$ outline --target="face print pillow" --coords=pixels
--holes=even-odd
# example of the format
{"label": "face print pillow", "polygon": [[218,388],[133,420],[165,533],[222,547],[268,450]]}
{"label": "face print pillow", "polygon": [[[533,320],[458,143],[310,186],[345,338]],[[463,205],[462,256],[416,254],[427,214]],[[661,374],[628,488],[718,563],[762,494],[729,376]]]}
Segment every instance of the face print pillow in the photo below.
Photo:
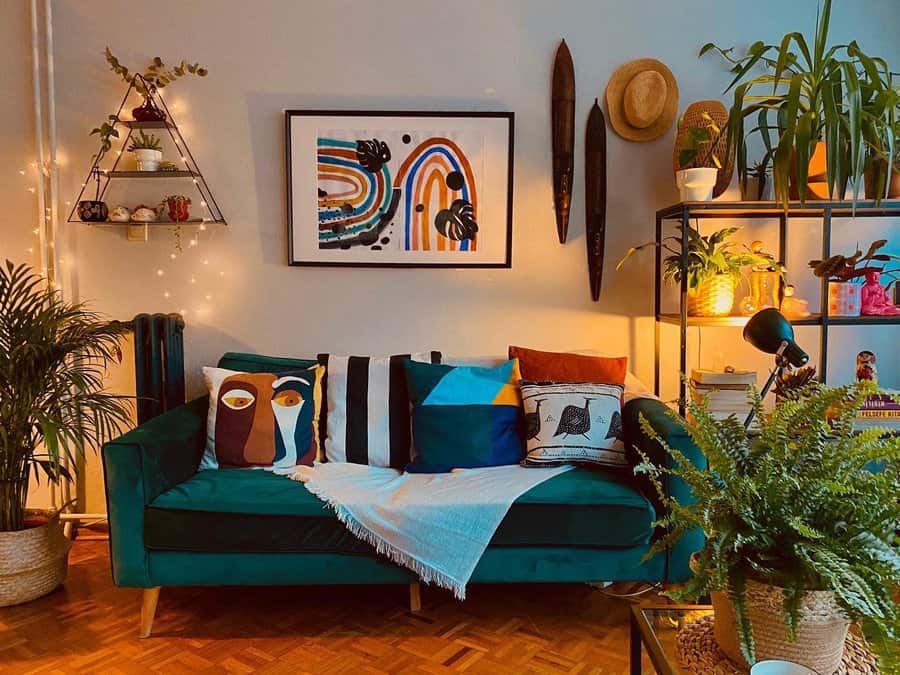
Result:
{"label": "face print pillow", "polygon": [[318,414],[321,398],[321,381],[325,369],[320,365],[310,369],[276,373],[244,373],[218,368],[204,367],[203,373],[210,394],[206,449],[199,469],[258,468],[281,473],[291,473],[296,465],[312,465],[318,454]]}

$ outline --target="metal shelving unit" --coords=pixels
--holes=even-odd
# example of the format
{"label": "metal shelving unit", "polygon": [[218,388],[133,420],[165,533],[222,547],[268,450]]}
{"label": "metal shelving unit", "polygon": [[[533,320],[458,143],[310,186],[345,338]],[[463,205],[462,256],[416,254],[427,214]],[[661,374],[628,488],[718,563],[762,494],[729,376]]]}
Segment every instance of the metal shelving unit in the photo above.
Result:
{"label": "metal shelving unit", "polygon": [[[900,200],[884,200],[880,201],[857,201],[855,207],[849,201],[824,201],[790,202],[786,211],[782,204],[770,201],[754,202],[738,202],[718,201],[677,203],[657,211],[655,234],[656,241],[654,295],[655,323],[654,392],[660,394],[660,329],[662,324],[672,324],[680,327],[679,373],[685,373],[687,366],[687,328],[691,326],[704,327],[743,326],[750,317],[742,316],[712,317],[688,317],[687,312],[687,274],[682,275],[678,313],[662,313],[661,307],[663,221],[677,221],[683,226],[681,239],[682,269],[687,267],[686,253],[688,245],[687,231],[693,219],[776,219],[779,227],[778,258],[783,264],[786,258],[789,218],[822,218],[822,258],[831,256],[832,218],[859,218],[900,217]],[[823,279],[820,286],[820,301],[821,313],[792,321],[793,325],[820,326],[820,343],[818,372],[820,380],[825,383],[827,376],[828,336],[830,326],[900,325],[900,316],[831,317],[828,313],[827,292],[827,281]],[[686,390],[684,382],[679,379],[679,412],[684,415]]]}
{"label": "metal shelving unit", "polygon": [[[128,88],[116,113],[117,120],[113,127],[125,127],[129,131],[120,147],[126,148],[135,130],[161,129],[167,132],[179,154],[180,159],[186,168],[182,170],[164,171],[134,171],[117,169],[123,153],[119,150],[111,169],[101,169],[100,164],[107,153],[101,151],[94,157],[91,167],[71,210],[67,222],[114,226],[208,224],[227,224],[223,215],[173,117],[162,98],[152,93],[148,96],[165,114],[165,120],[155,121],[121,120],[123,110],[134,87],[133,82]],[[211,217],[175,222],[156,221],[147,223],[143,222],[85,221],[75,218],[78,206],[88,186],[98,172],[102,184],[97,199],[102,201],[113,179],[191,179],[201,197],[201,208],[206,208]],[[144,80],[144,85],[150,88]],[[143,79],[139,74],[135,76]]]}

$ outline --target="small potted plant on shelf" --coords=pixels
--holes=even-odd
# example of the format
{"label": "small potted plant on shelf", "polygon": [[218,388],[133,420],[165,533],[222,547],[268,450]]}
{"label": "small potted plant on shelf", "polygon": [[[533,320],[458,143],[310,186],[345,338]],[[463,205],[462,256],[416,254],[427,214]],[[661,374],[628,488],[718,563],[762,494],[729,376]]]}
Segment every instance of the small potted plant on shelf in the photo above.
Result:
{"label": "small potted plant on shelf", "polygon": [[26,265],[14,266],[9,260],[0,269],[0,469],[0,607],[20,603],[42,596],[56,588],[65,578],[69,541],[64,535],[57,513],[27,510],[26,506],[30,482],[42,475],[55,484],[71,478],[67,469],[86,448],[94,448],[132,422],[130,399],[104,391],[103,382],[106,366],[122,357],[118,342],[126,330],[124,325],[105,321],[83,305],[66,303],[59,292]]}
{"label": "small potted plant on shelf", "polygon": [[161,217],[165,217],[172,222],[183,222],[190,219],[189,208],[191,204],[191,199],[183,195],[169,195],[164,197],[161,204],[163,213]]}
{"label": "small potted plant on shelf", "polygon": [[[731,315],[737,286],[740,281],[742,269],[750,265],[770,267],[782,271],[782,267],[769,256],[746,248],[736,251],[737,243],[728,239],[740,228],[732,227],[723,229],[705,237],[693,228],[687,227],[688,245],[686,260],[687,286],[687,307],[689,316],[712,317]],[[663,261],[665,281],[678,284],[682,281],[682,256],[680,251],[668,242],[679,244],[681,239],[678,235],[664,238],[661,246],[670,253]],[[647,247],[655,246],[656,242],[648,242],[629,249],[617,265],[617,271],[635,253]]]}
{"label": "small potted plant on shelf", "polygon": [[866,198],[877,200],[900,197],[900,135],[900,89],[894,82],[892,73],[888,71],[883,74],[876,72],[872,76],[883,80],[878,88],[866,88],[863,92],[863,113],[861,124],[868,151],[864,176]]}
{"label": "small potted plant on shelf", "polygon": [[885,272],[880,266],[870,264],[900,260],[898,256],[878,252],[887,244],[887,240],[881,239],[872,243],[865,254],[859,249],[851,256],[835,255],[823,260],[811,260],[809,265],[815,276],[827,280],[829,314],[833,316],[859,316],[861,312],[861,287],[855,282],[863,280],[870,272],[884,273],[888,275],[896,274],[896,270]]}
{"label": "small potted plant on shelf", "polygon": [[[642,418],[643,431],[667,450],[674,462],[667,468],[645,460],[634,470],[649,477],[668,512],[658,523],[667,533],[653,544],[648,557],[665,550],[687,532],[699,528],[706,534],[706,544],[693,561],[694,578],[665,594],[684,603],[711,594],[714,611],[714,635],[719,648],[740,667],[771,658],[803,664],[818,673],[839,673],[849,625],[855,623],[879,656],[882,673],[896,673],[900,667],[897,646],[900,636],[900,612],[896,593],[900,579],[900,567],[895,534],[900,522],[900,437],[890,435],[885,429],[853,430],[857,412],[878,387],[869,381],[832,389],[814,383],[785,391],[771,414],[764,414],[758,394],[752,397],[760,423],[759,433],[749,437],[735,415],[719,421],[709,412],[704,397],[690,403],[688,420],[671,414],[708,459],[708,468],[696,468],[676,447],[672,447]],[[664,485],[669,474],[682,480],[693,490],[694,504],[681,503],[669,497]],[[871,469],[873,463],[885,462],[877,473]]]}
{"label": "small potted plant on shelf", "polygon": [[144,99],[144,103],[131,111],[135,121],[165,121],[167,115],[155,104],[154,97],[158,90],[169,85],[188,74],[204,77],[208,74],[208,70],[197,63],[189,63],[183,60],[176,66],[169,67],[160,57],[154,57],[142,72],[133,71],[123,66],[107,46],[104,53],[110,68],[137,91]]}
{"label": "small potted plant on shelf", "polygon": [[704,111],[700,113],[701,121],[697,126],[683,127],[683,119],[680,125],[681,133],[677,158],[679,169],[676,173],[676,185],[679,189],[681,201],[711,201],[719,170],[722,166],[720,159],[715,153],[722,131],[710,114]]}
{"label": "small potted plant on shelf", "polygon": [[[859,194],[865,161],[864,102],[884,95],[890,88],[890,69],[884,59],[867,56],[855,41],[839,45],[828,45],[832,1],[823,0],[817,19],[815,34],[809,40],[799,32],[788,33],[777,44],[753,43],[743,57],[734,57],[732,48],[723,49],[710,42],[699,51],[701,56],[714,51],[726,60],[733,76],[725,92],[733,92],[733,103],[729,114],[728,135],[741,182],[749,174],[745,148],[745,119],[752,116],[758,121],[753,131],[762,135],[766,146],[772,148],[773,181],[776,200],[787,206],[790,199],[825,198],[842,199],[848,185],[852,186],[854,204]],[[768,72],[753,74],[760,65]]]}
{"label": "small potted plant on shelf", "polygon": [[128,150],[134,152],[136,158],[138,170],[151,172],[156,171],[162,158],[161,143],[159,138],[152,134],[146,134],[143,130],[139,130],[137,136],[133,136],[130,144]]}
{"label": "small potted plant on shelf", "polygon": [[747,173],[740,181],[740,189],[742,201],[762,201],[766,198],[768,190],[770,173],[768,163],[768,158],[765,158],[761,161],[756,163],[748,169]]}

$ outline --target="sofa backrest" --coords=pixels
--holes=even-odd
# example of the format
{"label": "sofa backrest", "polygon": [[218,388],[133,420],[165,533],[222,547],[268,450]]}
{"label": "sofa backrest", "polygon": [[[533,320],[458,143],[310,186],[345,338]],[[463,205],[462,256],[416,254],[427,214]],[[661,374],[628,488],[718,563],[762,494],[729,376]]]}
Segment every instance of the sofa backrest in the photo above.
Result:
{"label": "sofa backrest", "polygon": [[262,372],[276,373],[291,370],[300,370],[311,367],[318,362],[314,359],[304,359],[277,357],[246,353],[232,352],[226,352],[219,360],[218,367],[236,371],[257,373]]}

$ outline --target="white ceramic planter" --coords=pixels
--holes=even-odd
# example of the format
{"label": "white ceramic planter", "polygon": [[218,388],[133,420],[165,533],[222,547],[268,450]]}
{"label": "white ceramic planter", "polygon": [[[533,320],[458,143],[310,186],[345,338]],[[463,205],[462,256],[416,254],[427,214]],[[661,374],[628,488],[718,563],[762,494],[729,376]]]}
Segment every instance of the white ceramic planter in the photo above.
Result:
{"label": "white ceramic planter", "polygon": [[676,185],[679,189],[681,201],[712,201],[713,190],[716,184],[718,169],[714,168],[693,168],[691,169],[683,169],[676,172]]}
{"label": "white ceramic planter", "polygon": [[138,171],[156,171],[162,159],[162,153],[160,150],[146,149],[133,149],[136,158]]}
{"label": "white ceramic planter", "polygon": [[845,316],[852,317],[859,316],[861,311],[860,290],[860,285],[848,282],[828,281],[828,310],[830,316]]}

